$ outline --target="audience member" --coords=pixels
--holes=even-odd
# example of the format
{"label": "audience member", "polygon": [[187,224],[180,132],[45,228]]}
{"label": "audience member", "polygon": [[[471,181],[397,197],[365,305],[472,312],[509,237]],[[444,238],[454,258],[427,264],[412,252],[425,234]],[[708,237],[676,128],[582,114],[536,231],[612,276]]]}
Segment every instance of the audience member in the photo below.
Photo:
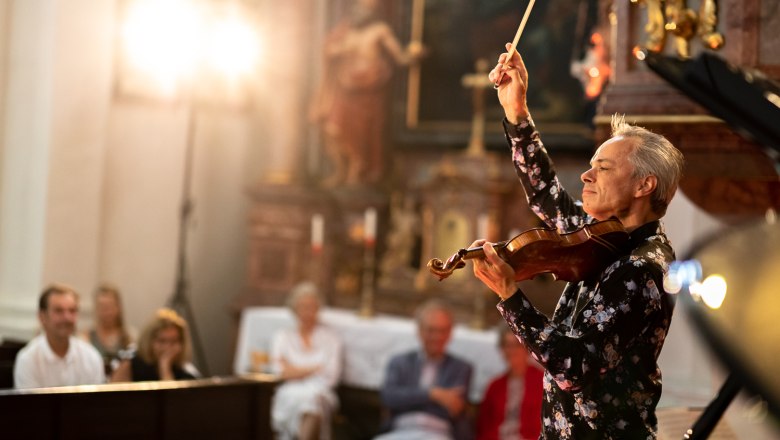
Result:
{"label": "audience member", "polygon": [[388,432],[376,438],[384,440],[397,439],[401,440],[468,439],[473,438],[472,427],[467,415],[468,393],[473,369],[470,364],[447,353],[446,348],[452,332],[453,318],[451,310],[446,303],[436,300],[431,300],[420,307],[416,314],[421,349],[397,355],[390,360],[381,392],[382,403],[389,411]]}
{"label": "audience member", "polygon": [[535,440],[539,438],[541,427],[541,407],[543,391],[542,382],[543,372],[528,363],[529,355],[522,343],[512,332],[508,326],[502,326],[499,336],[499,346],[508,368],[507,372],[492,380],[487,389],[479,409],[477,421],[477,440]]}
{"label": "audience member", "polygon": [[293,439],[309,440],[314,439],[328,439],[330,435],[330,416],[339,404],[334,389],[341,375],[342,363],[342,342],[335,332],[319,323],[318,314],[322,302],[316,286],[310,282],[304,282],[297,285],[292,291],[288,300],[288,304],[295,316],[298,325],[294,328],[279,330],[273,337],[271,351],[271,367],[273,372],[279,375],[283,382],[277,389],[272,404],[272,424],[280,440]]}
{"label": "audience member", "polygon": [[118,288],[109,284],[102,284],[97,288],[94,298],[94,326],[81,334],[82,338],[92,344],[103,357],[106,374],[109,375],[119,365],[120,357],[120,351],[129,349],[134,340],[125,324],[120,294]]}
{"label": "audience member", "polygon": [[188,328],[186,321],[173,310],[162,307],[142,331],[138,343],[137,351],[131,359],[123,360],[112,376],[113,382],[134,381],[179,380],[193,379],[199,376],[190,363],[191,355],[191,345]]}
{"label": "audience member", "polygon": [[55,284],[47,287],[39,297],[38,318],[44,332],[30,341],[17,355],[14,366],[14,382],[16,388],[28,388],[66,386],[105,383],[105,377],[102,359],[96,348],[74,336],[78,314],[78,294],[71,288],[63,285]]}

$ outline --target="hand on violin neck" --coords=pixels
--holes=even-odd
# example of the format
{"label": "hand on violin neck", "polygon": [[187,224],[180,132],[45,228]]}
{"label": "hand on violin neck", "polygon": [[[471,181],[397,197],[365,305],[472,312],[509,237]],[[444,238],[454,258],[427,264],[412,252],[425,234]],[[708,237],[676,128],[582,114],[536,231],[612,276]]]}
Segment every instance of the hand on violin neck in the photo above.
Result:
{"label": "hand on violin neck", "polygon": [[515,270],[498,255],[492,244],[483,240],[478,240],[473,243],[471,247],[476,247],[481,246],[483,250],[484,256],[479,258],[474,258],[474,275],[503,300],[508,298],[515,294],[517,287],[515,280]]}

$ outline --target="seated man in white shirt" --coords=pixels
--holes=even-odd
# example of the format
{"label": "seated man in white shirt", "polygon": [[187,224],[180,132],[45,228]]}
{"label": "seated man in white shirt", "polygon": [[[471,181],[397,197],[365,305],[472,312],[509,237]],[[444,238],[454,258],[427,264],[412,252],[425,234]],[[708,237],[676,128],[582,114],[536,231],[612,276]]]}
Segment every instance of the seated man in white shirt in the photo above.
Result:
{"label": "seated man in white shirt", "polygon": [[44,290],[40,297],[38,317],[44,332],[30,341],[17,355],[14,366],[14,383],[16,388],[29,388],[100,384],[106,381],[102,357],[92,345],[74,336],[78,312],[78,294],[71,288],[61,285],[51,285]]}

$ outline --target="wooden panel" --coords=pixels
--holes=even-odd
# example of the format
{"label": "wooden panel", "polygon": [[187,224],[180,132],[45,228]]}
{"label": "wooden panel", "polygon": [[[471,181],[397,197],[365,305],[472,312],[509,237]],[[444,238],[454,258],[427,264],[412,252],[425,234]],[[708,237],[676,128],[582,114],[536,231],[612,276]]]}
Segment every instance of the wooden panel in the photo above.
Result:
{"label": "wooden panel", "polygon": [[60,431],[61,439],[125,439],[129,440],[138,439],[159,439],[158,427],[161,422],[159,395],[154,392],[105,392],[103,393],[79,393],[59,395]]}
{"label": "wooden panel", "polygon": [[50,395],[43,397],[39,395],[19,395],[12,398],[0,397],[0,437],[11,439],[51,439],[56,438],[59,416],[60,396]]}
{"label": "wooden panel", "polygon": [[276,382],[267,377],[259,380],[247,380],[232,378],[218,378],[177,382],[155,382],[68,387],[34,390],[0,390],[0,438],[61,439],[188,439],[192,440],[222,438],[249,439],[266,439],[273,438],[270,422],[270,405]]}
{"label": "wooden panel", "polygon": [[162,438],[167,439],[184,438],[188,439],[201,438],[206,439],[227,438],[244,439],[251,438],[252,424],[251,420],[254,416],[254,404],[250,388],[238,385],[204,389],[192,389],[174,390],[164,393],[165,422]]}

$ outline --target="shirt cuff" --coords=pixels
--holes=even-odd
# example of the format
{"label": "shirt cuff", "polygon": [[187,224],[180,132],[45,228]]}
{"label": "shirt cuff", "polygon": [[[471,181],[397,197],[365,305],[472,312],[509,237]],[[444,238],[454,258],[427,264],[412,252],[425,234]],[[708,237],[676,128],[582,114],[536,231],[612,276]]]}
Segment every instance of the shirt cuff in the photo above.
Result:
{"label": "shirt cuff", "polygon": [[522,290],[519,287],[514,294],[506,299],[502,299],[497,305],[497,306],[501,312],[504,308],[508,308],[516,311],[522,308],[533,308],[530,302],[527,298]]}
{"label": "shirt cuff", "polygon": [[505,131],[508,136],[515,138],[523,138],[530,139],[532,135],[536,130],[535,125],[531,116],[530,115],[522,120],[516,125],[511,123],[505,118],[503,120],[503,126]]}

